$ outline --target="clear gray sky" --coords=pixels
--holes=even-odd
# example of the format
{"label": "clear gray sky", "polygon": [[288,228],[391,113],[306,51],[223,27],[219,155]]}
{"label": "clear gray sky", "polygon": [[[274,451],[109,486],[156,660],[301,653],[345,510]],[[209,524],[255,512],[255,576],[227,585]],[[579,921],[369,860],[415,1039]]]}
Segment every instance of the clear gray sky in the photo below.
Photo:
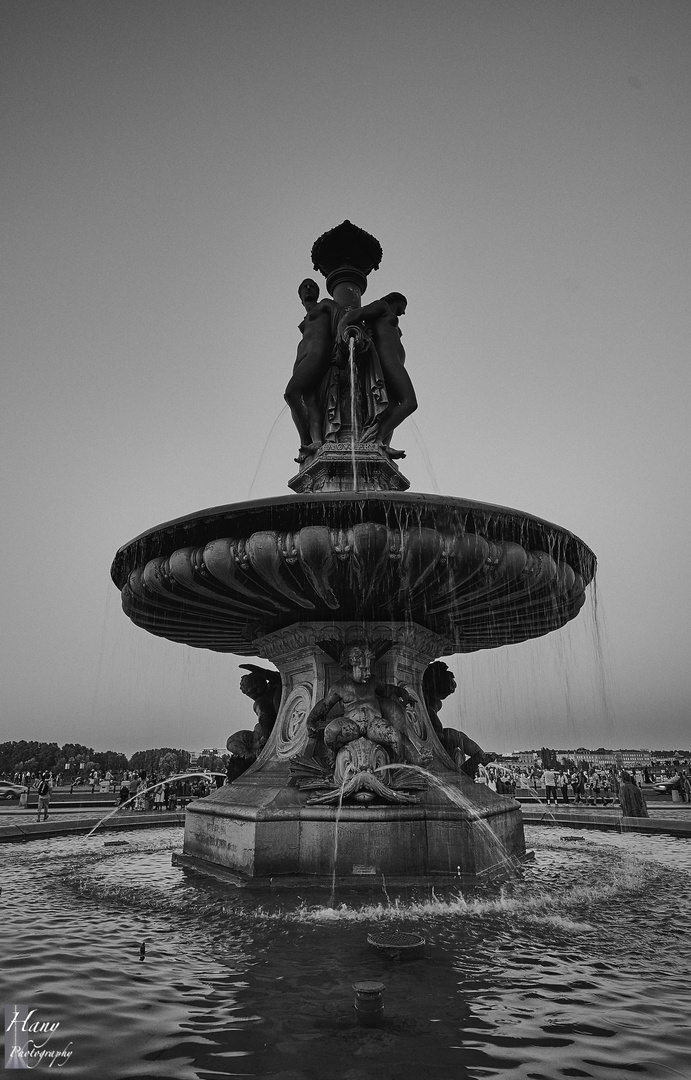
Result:
{"label": "clear gray sky", "polygon": [[239,658],[198,652],[148,636],[126,620],[108,570],[116,548],[149,527],[197,509],[286,492],[297,441],[282,398],[299,337],[297,283],[311,272],[310,247],[318,235],[347,218],[379,237],[385,254],[366,299],[400,289],[410,300],[402,331],[420,408],[397,435],[412,488],[504,504],[552,520],[577,533],[599,556],[597,617],[592,598],[572,627],[536,642],[454,660],[461,688],[442,714],[490,747],[690,746],[691,579],[686,560],[689,536],[690,380],[691,5],[685,0],[351,0],[4,0],[0,12],[2,161],[2,685],[0,739],[76,740],[129,753],[145,747],[222,745],[231,730],[253,725],[250,704],[237,690]]}

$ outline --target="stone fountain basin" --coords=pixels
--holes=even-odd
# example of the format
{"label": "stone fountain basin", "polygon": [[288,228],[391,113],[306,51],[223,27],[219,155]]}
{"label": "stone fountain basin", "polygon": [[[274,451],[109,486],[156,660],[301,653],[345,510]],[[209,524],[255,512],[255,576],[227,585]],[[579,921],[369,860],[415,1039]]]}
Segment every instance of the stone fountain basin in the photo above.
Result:
{"label": "stone fountain basin", "polygon": [[190,803],[186,810],[184,853],[175,857],[175,864],[234,874],[236,885],[290,880],[326,884],[335,872],[342,884],[361,888],[370,876],[413,882],[441,875],[450,880],[475,877],[496,864],[526,854],[521,808],[512,797],[502,796],[458,773],[438,771],[454,797],[454,802],[434,785],[421,793],[419,804],[404,806],[371,805],[307,806],[305,795],[287,783],[288,763],[272,760],[203,798]]}
{"label": "stone fountain basin", "polygon": [[597,564],[593,552],[574,534],[554,524],[513,509],[452,497],[396,492],[299,494],[217,507],[176,519],[141,534],[118,550],[110,573],[122,596],[123,609],[135,624],[156,635],[192,646],[242,655],[257,655],[258,639],[296,623],[389,621],[416,623],[446,641],[445,653],[465,653],[514,643],[555,631],[578,614]]}

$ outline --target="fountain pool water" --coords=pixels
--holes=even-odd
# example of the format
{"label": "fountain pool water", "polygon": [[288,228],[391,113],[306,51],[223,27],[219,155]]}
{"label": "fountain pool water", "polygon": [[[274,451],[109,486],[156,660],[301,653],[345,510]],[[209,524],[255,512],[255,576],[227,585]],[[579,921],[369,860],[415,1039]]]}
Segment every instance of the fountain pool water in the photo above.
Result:
{"label": "fountain pool water", "polygon": [[[553,828],[528,826],[527,839],[537,856],[520,879],[500,888],[480,885],[471,891],[367,888],[327,908],[328,890],[234,891],[214,879],[171,865],[170,852],[182,843],[179,829],[122,833],[128,847],[104,847],[103,837],[54,839],[0,848],[3,918],[3,998],[36,1009],[40,1019],[60,1022],[59,1045],[72,1044],[65,1074],[72,1078],[198,1080],[224,1076],[260,1077],[264,1080],[411,1080],[430,1074],[456,1080],[496,1076],[506,1080],[537,1080],[689,1077],[691,1060],[691,1032],[688,1025],[688,956],[691,933],[691,840],[574,831],[563,837]],[[427,941],[419,958],[394,962],[367,944],[367,934],[386,929],[419,932]],[[358,1027],[353,1010],[353,982],[380,981],[386,986],[384,1023],[374,1030]]]}

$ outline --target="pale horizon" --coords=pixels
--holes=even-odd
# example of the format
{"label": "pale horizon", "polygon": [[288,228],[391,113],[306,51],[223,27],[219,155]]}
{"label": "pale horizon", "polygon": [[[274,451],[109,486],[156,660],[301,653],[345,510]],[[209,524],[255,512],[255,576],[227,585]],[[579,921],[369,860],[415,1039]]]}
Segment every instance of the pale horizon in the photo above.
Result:
{"label": "pale horizon", "polygon": [[690,742],[691,581],[681,558],[691,526],[690,314],[691,12],[688,3],[440,0],[401,6],[349,4],[147,0],[55,0],[49,5],[8,0],[3,6],[3,391],[2,404],[3,579],[1,739],[75,742],[128,754],[153,747],[223,746],[230,732],[254,725],[251,702],[238,691],[242,657],[201,652],[147,635],[126,619],[108,570],[119,546],[162,522],[209,507],[287,493],[298,440],[282,398],[299,338],[298,282],[313,275],[309,252],[316,237],[348,218],[382,242],[382,268],[370,276],[366,300],[398,289],[409,298],[402,334],[420,409],[395,434],[412,491],[435,492],[516,508],[575,532],[598,556],[597,587],[572,625],[533,642],[450,659],[459,689],[440,716],[496,752],[538,748],[684,749]]}

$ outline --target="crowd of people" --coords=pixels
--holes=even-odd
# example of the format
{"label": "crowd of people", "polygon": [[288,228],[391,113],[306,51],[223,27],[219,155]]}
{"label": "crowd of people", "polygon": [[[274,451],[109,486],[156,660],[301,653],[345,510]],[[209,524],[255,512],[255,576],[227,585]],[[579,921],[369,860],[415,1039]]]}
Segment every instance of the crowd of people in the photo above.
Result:
{"label": "crowd of people", "polygon": [[120,805],[134,811],[150,811],[175,810],[191,799],[206,796],[223,781],[223,776],[216,776],[215,780],[203,773],[196,777],[169,779],[159,776],[147,777],[147,773],[143,771],[138,773],[126,773],[121,780],[119,798]]}
{"label": "crowd of people", "polygon": [[38,795],[38,820],[47,820],[51,795],[56,788],[68,789],[71,795],[77,788],[89,789],[93,795],[97,789],[110,792],[119,790],[119,805],[133,811],[150,811],[175,810],[191,799],[203,797],[225,781],[223,776],[202,774],[184,779],[170,779],[161,775],[147,776],[147,771],[126,771],[116,778],[108,769],[102,776],[97,770],[82,778],[78,777],[61,783],[62,777],[56,778],[52,772],[37,773],[18,772],[0,777],[12,783],[26,787],[29,792],[36,791]]}
{"label": "crowd of people", "polygon": [[499,794],[515,795],[518,784],[518,780],[511,770],[503,766],[491,762],[487,764],[479,764],[474,778],[477,783],[484,784]]}
{"label": "crowd of people", "polygon": [[[619,776],[615,768],[595,769],[590,771],[585,768],[569,770],[544,769],[539,779],[540,784],[545,790],[545,800],[548,804],[561,802],[568,803],[572,800],[577,804],[583,803],[591,805],[611,805],[619,792]],[[532,784],[524,785],[535,787],[534,779]]]}
{"label": "crowd of people", "polygon": [[606,768],[537,768],[521,771],[517,777],[517,787],[532,791],[549,805],[567,804],[596,805],[608,806],[618,802],[625,816],[648,816],[647,806],[642,790],[643,786],[657,783],[671,792],[677,790],[680,801],[691,802],[691,768],[675,760],[671,769],[665,770],[659,777],[653,776],[648,766],[638,769],[618,769],[613,765]]}
{"label": "crowd of people", "polygon": [[16,784],[25,786],[29,790],[37,788],[45,779],[49,784],[51,791],[57,787],[68,787],[71,793],[77,788],[89,787],[92,793],[102,786],[106,786],[108,790],[113,790],[116,780],[115,775],[108,769],[102,774],[96,769],[86,775],[68,776],[55,775],[52,771],[34,773],[30,771],[17,771],[12,774],[5,774],[0,778],[8,780]]}
{"label": "crowd of people", "polygon": [[[643,785],[654,785],[679,794],[673,797],[691,804],[691,766],[676,759],[658,776],[652,775],[648,765],[636,770],[618,769],[613,765],[606,768],[579,767],[512,769],[503,763],[493,762],[479,766],[475,779],[477,783],[485,784],[499,794],[514,795],[521,789],[529,791],[549,805],[571,805],[608,806],[618,803],[625,816],[648,817],[647,805],[642,791]],[[126,772],[117,778],[108,770],[102,776],[96,770],[86,777],[73,779],[69,787],[70,793],[78,786],[89,786],[93,794],[97,787],[111,791],[119,789],[119,804],[133,811],[176,809],[191,799],[207,796],[213,788],[232,781],[233,776],[201,774],[187,779],[170,779],[161,775],[148,777],[146,771]],[[38,791],[38,817],[47,818],[51,792],[60,782],[50,773],[35,774],[19,772],[2,778]]]}

